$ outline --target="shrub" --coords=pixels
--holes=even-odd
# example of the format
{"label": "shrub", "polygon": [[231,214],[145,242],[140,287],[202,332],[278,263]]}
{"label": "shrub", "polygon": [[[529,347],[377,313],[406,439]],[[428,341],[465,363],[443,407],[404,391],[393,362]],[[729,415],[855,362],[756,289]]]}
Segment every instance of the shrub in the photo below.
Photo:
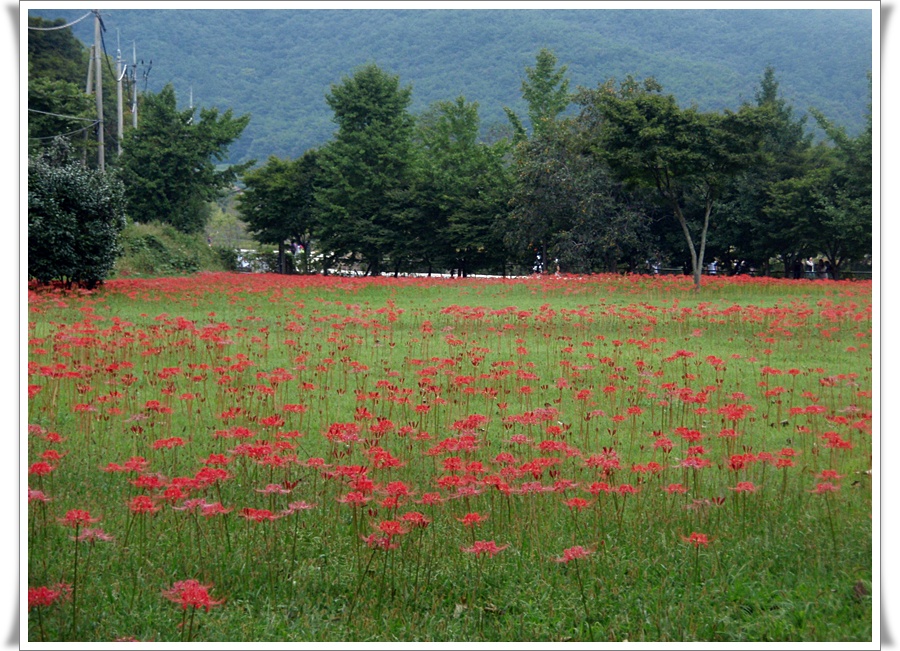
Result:
{"label": "shrub", "polygon": [[70,285],[74,283],[91,288],[104,280],[112,270],[119,250],[119,235],[125,224],[124,191],[122,183],[113,173],[90,169],[72,158],[69,143],[61,138],[55,140],[45,152],[29,160],[28,175],[28,276],[42,283],[58,280]]}
{"label": "shrub", "polygon": [[229,270],[220,252],[209,246],[201,233],[186,234],[179,231],[171,225],[158,222],[148,223],[129,223],[122,232],[122,244],[123,254],[116,264],[116,274],[120,276],[151,276],[182,275],[205,271]]}

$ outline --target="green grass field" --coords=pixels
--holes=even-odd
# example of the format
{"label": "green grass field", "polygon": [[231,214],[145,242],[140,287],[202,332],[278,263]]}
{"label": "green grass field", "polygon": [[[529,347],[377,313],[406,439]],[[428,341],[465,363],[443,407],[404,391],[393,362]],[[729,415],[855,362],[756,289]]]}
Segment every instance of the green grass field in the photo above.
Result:
{"label": "green grass field", "polygon": [[34,641],[262,642],[393,641],[865,642],[873,640],[872,399],[872,283],[710,278],[696,296],[687,278],[603,276],[514,279],[403,279],[204,274],[185,278],[110,281],[96,292],[29,291],[27,433],[22,449],[29,496],[21,521],[27,540],[27,640]]}

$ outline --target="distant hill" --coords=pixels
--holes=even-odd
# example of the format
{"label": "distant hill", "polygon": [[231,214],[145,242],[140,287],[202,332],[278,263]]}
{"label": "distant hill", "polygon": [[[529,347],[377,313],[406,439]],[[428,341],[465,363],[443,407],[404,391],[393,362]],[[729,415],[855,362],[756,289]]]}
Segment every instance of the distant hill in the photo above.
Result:
{"label": "distant hill", "polygon": [[[774,65],[781,92],[800,114],[812,106],[854,134],[861,130],[870,99],[867,74],[872,68],[871,14],[868,10],[782,9],[550,10],[345,10],[103,9],[105,50],[114,57],[118,35],[124,60],[131,62],[133,42],[139,59],[152,64],[145,86],[154,93],[171,81],[181,104],[187,107],[191,88],[195,105],[252,114],[250,125],[230,150],[232,163],[254,158],[263,161],[271,154],[292,158],[329,140],[335,129],[324,95],[358,66],[372,61],[413,87],[413,112],[420,112],[433,102],[463,96],[478,103],[484,130],[506,123],[504,105],[526,118],[520,87],[526,66],[533,66],[539,48],[549,47],[568,68],[571,84],[593,87],[611,77],[653,76],[684,105],[695,103],[703,110],[735,109],[744,101],[751,101],[765,66]],[[29,16],[75,20],[87,9],[29,10]],[[77,38],[93,43],[93,21],[85,20],[72,27]]]}

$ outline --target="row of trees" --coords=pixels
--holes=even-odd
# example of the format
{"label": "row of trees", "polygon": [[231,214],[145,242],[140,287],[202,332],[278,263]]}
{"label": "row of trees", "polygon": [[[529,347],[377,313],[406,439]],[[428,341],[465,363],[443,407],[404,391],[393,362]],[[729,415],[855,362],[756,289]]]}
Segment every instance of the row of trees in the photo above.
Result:
{"label": "row of trees", "polygon": [[[139,128],[126,131],[120,157],[110,159],[110,198],[122,197],[121,211],[137,222],[164,221],[187,233],[201,231],[210,215],[210,201],[242,182],[237,208],[259,241],[283,246],[291,242],[319,255],[315,268],[305,255],[304,271],[354,264],[368,273],[457,270],[462,274],[557,269],[564,272],[639,271],[651,261],[688,268],[699,288],[704,261],[714,256],[725,264],[737,259],[765,270],[774,259],[789,269],[798,258],[826,254],[837,271],[871,251],[871,120],[863,133],[853,138],[813,111],[828,139],[818,144],[780,94],[773,69],[765,70],[754,102],[721,114],[682,107],[654,79],[613,81],[571,92],[566,70],[549,50],[540,50],[534,67],[527,67],[521,89],[528,106],[528,124],[508,108],[509,129],[485,138],[476,104],[463,98],[438,102],[418,116],[408,112],[413,89],[372,63],[333,85],[325,97],[338,127],[331,141],[294,159],[271,158],[263,164],[223,165],[229,147],[241,134],[251,118],[213,109],[178,109],[173,87],[141,96]],[[53,127],[48,118],[88,116],[88,103],[78,106],[65,79],[57,79],[58,102],[46,101],[46,110],[29,116],[33,169],[56,160],[39,146]],[[53,278],[53,268],[31,266],[32,239],[37,260],[51,249],[75,251],[58,232],[50,240],[32,221],[32,196],[40,196],[41,174],[29,173],[29,275],[42,280]],[[48,75],[29,75],[29,101],[47,96]],[[65,38],[54,36],[54,53],[71,49]],[[47,53],[37,50],[36,63]]]}
{"label": "row of trees", "polygon": [[498,272],[537,265],[573,272],[639,270],[650,259],[687,268],[699,288],[704,261],[716,257],[728,268],[734,260],[767,272],[772,261],[779,261],[788,272],[799,258],[826,254],[836,272],[871,251],[871,120],[863,134],[852,138],[817,112],[812,113],[829,138],[818,144],[778,91],[774,69],[765,70],[754,102],[720,113],[681,107],[654,79],[611,81],[569,94],[566,72],[550,51],[542,50],[521,84],[532,132],[509,110],[510,132],[490,143],[479,138],[478,105],[461,98],[437,103],[416,119],[407,112],[412,90],[374,65],[365,66],[333,87],[326,97],[339,130],[331,142],[293,161],[274,158],[244,176],[246,187],[237,204],[245,220],[264,242],[296,241],[325,253],[325,269],[341,260],[357,262],[369,273],[456,268],[463,274],[478,270]]}

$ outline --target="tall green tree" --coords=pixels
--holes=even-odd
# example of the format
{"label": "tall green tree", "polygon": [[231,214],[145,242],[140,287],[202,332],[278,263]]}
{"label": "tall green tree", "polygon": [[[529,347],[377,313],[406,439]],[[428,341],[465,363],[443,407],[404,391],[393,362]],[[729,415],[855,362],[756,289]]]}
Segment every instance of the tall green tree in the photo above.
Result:
{"label": "tall green tree", "polygon": [[554,270],[557,262],[561,271],[577,273],[616,271],[620,258],[638,253],[645,258],[651,246],[646,205],[633,193],[628,192],[612,176],[607,166],[590,155],[586,145],[590,138],[577,118],[559,121],[519,146],[514,168],[517,181],[511,202],[512,209],[506,230],[507,243],[516,250],[528,252],[523,264],[531,265],[538,254],[546,269]]}
{"label": "tall green tree", "polygon": [[[535,67],[526,67],[526,76],[521,85],[522,95],[528,105],[527,111],[533,135],[539,135],[552,124],[555,119],[572,103],[572,97],[568,90],[569,80],[567,76],[567,65],[557,67],[557,58],[551,50],[543,48],[537,53]],[[516,134],[517,142],[526,137],[526,131],[519,117],[509,107],[504,109]]]}
{"label": "tall green tree", "polygon": [[162,221],[186,233],[200,232],[209,216],[208,204],[224,189],[232,186],[240,174],[253,165],[254,161],[219,169],[216,164],[226,159],[229,146],[239,137],[249,122],[250,115],[235,117],[230,109],[220,115],[217,108],[200,108],[198,117],[196,108],[178,110],[174,88],[169,83],[157,94],[145,94],[142,99],[139,127],[126,135],[118,164],[126,189],[129,216],[137,222]]}
{"label": "tall green tree", "polygon": [[510,180],[504,159],[509,146],[505,140],[489,145],[479,141],[480,122],[477,102],[469,103],[462,96],[453,101],[436,102],[420,119],[417,132],[418,158],[414,204],[416,211],[410,221],[410,241],[419,242],[424,248],[429,267],[434,263],[457,270],[464,276],[477,269],[502,269],[505,255],[500,225],[507,209]]}
{"label": "tall green tree", "polygon": [[768,116],[761,137],[761,156],[757,163],[737,174],[723,193],[719,211],[719,226],[714,233],[713,247],[725,261],[733,258],[743,260],[767,270],[770,258],[780,257],[789,272],[794,261],[817,252],[808,250],[811,241],[797,228],[797,220],[783,220],[775,218],[777,211],[768,210],[770,190],[778,183],[802,175],[812,159],[809,155],[813,136],[805,127],[806,117],[796,117],[793,108],[779,92],[779,87],[774,68],[770,66],[765,69],[755,96],[757,109]]}
{"label": "tall green tree", "polygon": [[91,141],[95,146],[96,112],[94,99],[84,91],[88,67],[88,49],[74,37],[70,27],[59,28],[66,23],[63,19],[45,20],[39,17],[30,16],[28,20],[28,90],[28,122],[29,152],[36,156],[58,136],[80,136],[78,140],[70,137],[70,147],[83,147],[83,134],[87,132]]}
{"label": "tall green tree", "polygon": [[123,186],[113,171],[102,172],[87,167],[75,157],[67,140],[58,137],[39,155],[29,158],[28,177],[28,276],[42,282],[57,280],[70,284],[75,283],[91,288],[104,280],[112,270],[119,250],[119,235],[125,224],[125,206]]}
{"label": "tall green tree", "polygon": [[408,110],[412,90],[410,86],[401,87],[399,78],[384,71],[373,63],[358,69],[339,84],[332,86],[325,99],[334,112],[334,121],[339,127],[334,139],[321,149],[319,160],[322,182],[315,195],[321,220],[320,242],[322,249],[336,256],[352,256],[366,263],[368,273],[380,275],[387,259],[403,255],[405,235],[400,216],[410,179],[412,152],[413,119]]}
{"label": "tall green tree", "polygon": [[[300,158],[293,160],[283,160],[273,156],[263,166],[245,173],[243,177],[245,189],[237,198],[238,210],[258,241],[279,245],[280,258],[284,260],[284,245],[287,240],[301,244],[307,253],[316,229],[315,214],[316,204],[314,194],[319,171],[316,150],[309,150]],[[307,254],[305,272],[309,272]]]}
{"label": "tall green tree", "polygon": [[662,95],[660,85],[651,79],[641,84],[629,76],[617,89],[613,79],[593,90],[583,90],[577,102],[583,107],[582,117],[597,125],[597,137],[592,148],[597,157],[607,162],[616,175],[626,183],[655,189],[658,197],[672,212],[682,231],[690,256],[695,289],[699,290],[710,220],[721,192],[732,177],[758,160],[760,149],[759,141],[765,116],[747,105],[737,112],[703,113],[693,107],[681,109],[672,95]]}

